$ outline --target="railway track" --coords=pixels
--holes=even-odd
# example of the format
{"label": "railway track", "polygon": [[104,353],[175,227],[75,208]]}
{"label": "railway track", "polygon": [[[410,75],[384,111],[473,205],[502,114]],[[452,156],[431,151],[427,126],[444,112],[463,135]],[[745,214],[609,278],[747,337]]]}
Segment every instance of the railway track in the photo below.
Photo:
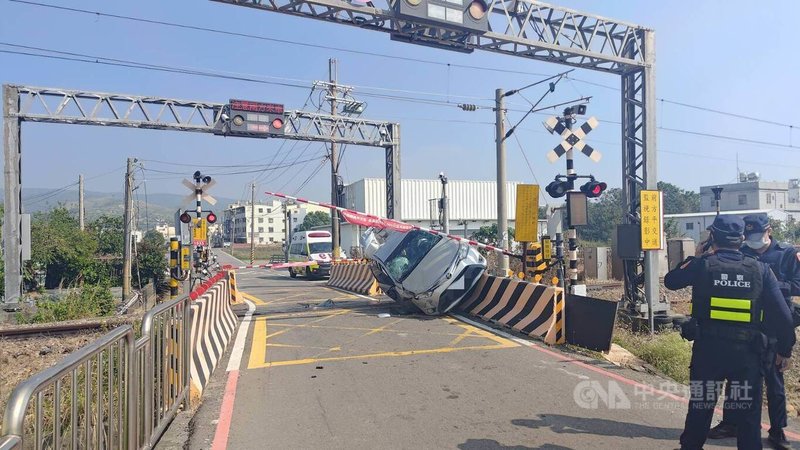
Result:
{"label": "railway track", "polygon": [[132,316],[118,317],[90,320],[80,322],[66,323],[55,323],[31,325],[19,325],[4,327],[0,328],[0,338],[9,338],[28,337],[36,335],[70,334],[85,331],[109,329],[122,325],[131,323],[137,318]]}

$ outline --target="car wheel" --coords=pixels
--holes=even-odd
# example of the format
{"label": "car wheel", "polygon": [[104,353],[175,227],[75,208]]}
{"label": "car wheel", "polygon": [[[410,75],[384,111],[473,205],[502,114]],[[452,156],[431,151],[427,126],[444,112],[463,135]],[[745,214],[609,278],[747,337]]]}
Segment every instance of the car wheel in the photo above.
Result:
{"label": "car wheel", "polygon": [[295,278],[298,276],[292,268],[288,268],[289,272],[291,278]]}

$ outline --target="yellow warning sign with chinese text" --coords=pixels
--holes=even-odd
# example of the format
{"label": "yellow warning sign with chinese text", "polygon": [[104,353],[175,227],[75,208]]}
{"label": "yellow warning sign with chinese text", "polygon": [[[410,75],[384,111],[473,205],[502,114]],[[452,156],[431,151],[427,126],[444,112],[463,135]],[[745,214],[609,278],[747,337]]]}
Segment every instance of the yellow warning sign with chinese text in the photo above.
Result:
{"label": "yellow warning sign with chinese text", "polygon": [[642,250],[660,250],[664,248],[663,237],[663,196],[661,191],[655,190],[640,190],[641,242],[641,246]]}
{"label": "yellow warning sign with chinese text", "polygon": [[516,201],[515,240],[519,242],[538,242],[538,230],[539,186],[531,184],[518,184],[516,192]]}

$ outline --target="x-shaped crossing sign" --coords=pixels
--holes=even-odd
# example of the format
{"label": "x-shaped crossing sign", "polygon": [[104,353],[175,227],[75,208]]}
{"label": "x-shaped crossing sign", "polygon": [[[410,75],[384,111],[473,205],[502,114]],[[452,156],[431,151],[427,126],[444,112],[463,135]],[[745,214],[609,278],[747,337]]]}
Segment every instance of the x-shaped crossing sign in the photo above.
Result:
{"label": "x-shaped crossing sign", "polygon": [[196,190],[200,188],[201,194],[201,198],[211,205],[215,205],[217,201],[215,198],[207,194],[207,191],[216,184],[216,180],[212,180],[206,183],[198,184],[192,182],[186,179],[181,182],[193,193],[186,196],[183,200],[183,204],[189,203],[196,200],[196,196],[197,194]]}
{"label": "x-shaped crossing sign", "polygon": [[595,162],[599,162],[602,156],[601,153],[583,141],[586,135],[599,125],[599,121],[594,117],[590,117],[582,126],[575,130],[568,129],[560,119],[555,117],[551,117],[544,122],[545,127],[551,134],[555,132],[562,136],[564,140],[557,146],[547,154],[547,158],[550,163],[554,162],[571,149],[576,149],[588,157]]}

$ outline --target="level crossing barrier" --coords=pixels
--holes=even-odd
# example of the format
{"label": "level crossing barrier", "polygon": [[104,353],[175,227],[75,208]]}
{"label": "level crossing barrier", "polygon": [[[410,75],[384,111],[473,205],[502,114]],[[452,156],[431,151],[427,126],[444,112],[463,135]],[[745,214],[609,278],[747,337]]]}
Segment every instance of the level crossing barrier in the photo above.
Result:
{"label": "level crossing barrier", "polygon": [[148,449],[153,447],[175,417],[181,405],[186,405],[199,394],[225,351],[237,324],[237,320],[230,307],[230,292],[227,273],[221,272],[187,296],[165,302],[148,311],[142,319],[141,336],[136,340],[131,325],[120,326],[71,354],[52,367],[35,374],[14,389],[5,410],[0,446],[0,450],[15,450],[25,448],[99,448]]}
{"label": "level crossing barrier", "polygon": [[329,280],[327,284],[329,286],[364,295],[373,296],[382,294],[379,286],[370,269],[368,260],[339,260],[333,262]]}
{"label": "level crossing barrier", "polygon": [[519,279],[499,277],[484,274],[478,282],[470,295],[459,305],[459,310],[488,321],[502,325],[532,337],[538,338],[551,345],[561,344],[565,343],[566,329],[564,292],[562,288],[527,282]]}

